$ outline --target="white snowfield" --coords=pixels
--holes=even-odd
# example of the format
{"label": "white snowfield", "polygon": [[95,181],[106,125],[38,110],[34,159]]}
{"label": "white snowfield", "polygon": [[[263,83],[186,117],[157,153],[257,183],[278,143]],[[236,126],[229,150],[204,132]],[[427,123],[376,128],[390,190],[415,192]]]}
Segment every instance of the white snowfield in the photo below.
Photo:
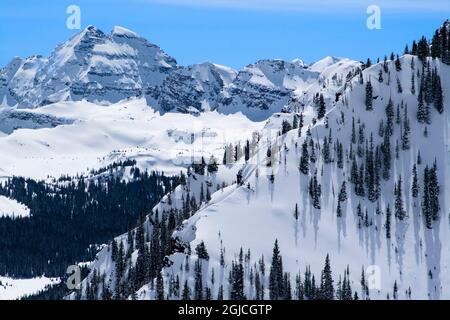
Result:
{"label": "white snowfield", "polygon": [[0,195],[0,217],[24,218],[29,217],[30,216],[30,209],[25,205],[20,203],[13,199],[8,198]]}
{"label": "white snowfield", "polygon": [[45,179],[49,176],[74,175],[88,172],[91,169],[105,166],[110,163],[128,158],[134,159],[144,168],[162,171],[168,174],[179,173],[180,169],[188,167],[192,162],[192,156],[197,159],[203,155],[207,160],[212,153],[220,160],[223,154],[223,147],[226,143],[242,141],[263,126],[263,123],[253,122],[241,114],[224,115],[216,112],[202,113],[198,116],[175,113],[160,114],[147,105],[143,98],[119,103],[109,106],[101,106],[87,102],[62,102],[28,111],[31,115],[50,115],[73,123],[50,128],[32,129],[18,129],[8,135],[0,137],[0,175],[5,176],[19,175],[39,179]]}
{"label": "white snowfield", "polygon": [[14,279],[2,276],[0,276],[0,300],[15,300],[25,296],[37,293],[45,288],[46,286],[58,284],[61,281],[57,278],[38,277],[30,279]]}

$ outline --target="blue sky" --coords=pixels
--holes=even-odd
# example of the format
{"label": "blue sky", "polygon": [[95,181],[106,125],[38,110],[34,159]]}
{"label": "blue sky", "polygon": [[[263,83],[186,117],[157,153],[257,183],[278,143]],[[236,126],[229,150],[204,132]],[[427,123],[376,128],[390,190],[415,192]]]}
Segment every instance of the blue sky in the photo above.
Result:
{"label": "blue sky", "polygon": [[[109,33],[114,25],[121,25],[137,32],[162,48],[184,65],[208,61],[219,63],[239,69],[262,58],[279,58],[290,60],[297,58],[312,62],[328,55],[340,56],[363,60],[369,57],[375,59],[393,51],[402,52],[405,44],[423,35],[430,36],[439,25],[450,16],[450,0],[397,0],[393,1],[337,0],[146,0],[35,0],[0,0],[0,66],[4,66],[15,56],[25,57],[34,54],[49,55],[56,45],[66,40],[78,30],[67,30],[66,23],[67,16],[66,8],[73,3],[81,8],[81,28],[92,24]],[[382,30],[369,30],[366,26],[367,15],[366,10],[369,4],[380,5]]]}

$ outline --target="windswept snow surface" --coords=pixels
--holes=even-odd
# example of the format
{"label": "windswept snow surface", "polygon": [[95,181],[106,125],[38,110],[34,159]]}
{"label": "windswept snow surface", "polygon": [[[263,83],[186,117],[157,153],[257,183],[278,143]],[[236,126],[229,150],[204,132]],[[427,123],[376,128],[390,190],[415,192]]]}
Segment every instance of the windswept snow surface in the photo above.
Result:
{"label": "windswept snow surface", "polygon": [[19,299],[22,297],[36,293],[44,289],[48,285],[52,285],[57,284],[61,281],[57,278],[38,277],[30,279],[14,279],[2,276],[0,276],[0,300],[14,300]]}

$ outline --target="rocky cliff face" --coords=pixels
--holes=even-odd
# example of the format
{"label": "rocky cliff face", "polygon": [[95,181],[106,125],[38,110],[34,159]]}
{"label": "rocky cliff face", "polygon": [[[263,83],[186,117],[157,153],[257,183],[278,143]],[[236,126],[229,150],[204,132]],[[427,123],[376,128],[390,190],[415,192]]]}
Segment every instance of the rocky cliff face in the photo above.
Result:
{"label": "rocky cliff face", "polygon": [[56,48],[48,59],[33,57],[23,60],[16,58],[5,68],[0,72],[0,98],[7,104],[27,108],[37,107],[59,101],[74,100],[72,101],[84,100],[105,104],[109,104],[127,98],[154,94],[155,88],[161,84],[168,75],[170,70],[177,67],[175,59],[169,56],[158,47],[130,31],[120,27],[115,27],[111,34],[107,35],[93,26],[89,26],[84,30]]}

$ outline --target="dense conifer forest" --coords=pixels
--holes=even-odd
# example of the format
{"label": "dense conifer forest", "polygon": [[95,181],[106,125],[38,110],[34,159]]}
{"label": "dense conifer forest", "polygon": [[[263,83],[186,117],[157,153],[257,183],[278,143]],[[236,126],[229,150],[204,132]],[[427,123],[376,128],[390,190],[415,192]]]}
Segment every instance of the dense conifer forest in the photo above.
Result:
{"label": "dense conifer forest", "polygon": [[[16,277],[57,276],[64,274],[68,266],[74,263],[93,260],[100,245],[106,242],[112,237],[125,231],[136,224],[140,215],[144,214],[169,190],[177,185],[178,178],[165,177],[164,173],[140,171],[132,161],[112,165],[107,168],[91,172],[92,178],[80,177],[62,177],[53,183],[49,183],[14,176],[0,187],[0,194],[14,199],[30,207],[30,218],[0,217],[0,232],[2,236],[0,240],[0,274]],[[131,173],[128,181],[123,178],[124,171]]]}

